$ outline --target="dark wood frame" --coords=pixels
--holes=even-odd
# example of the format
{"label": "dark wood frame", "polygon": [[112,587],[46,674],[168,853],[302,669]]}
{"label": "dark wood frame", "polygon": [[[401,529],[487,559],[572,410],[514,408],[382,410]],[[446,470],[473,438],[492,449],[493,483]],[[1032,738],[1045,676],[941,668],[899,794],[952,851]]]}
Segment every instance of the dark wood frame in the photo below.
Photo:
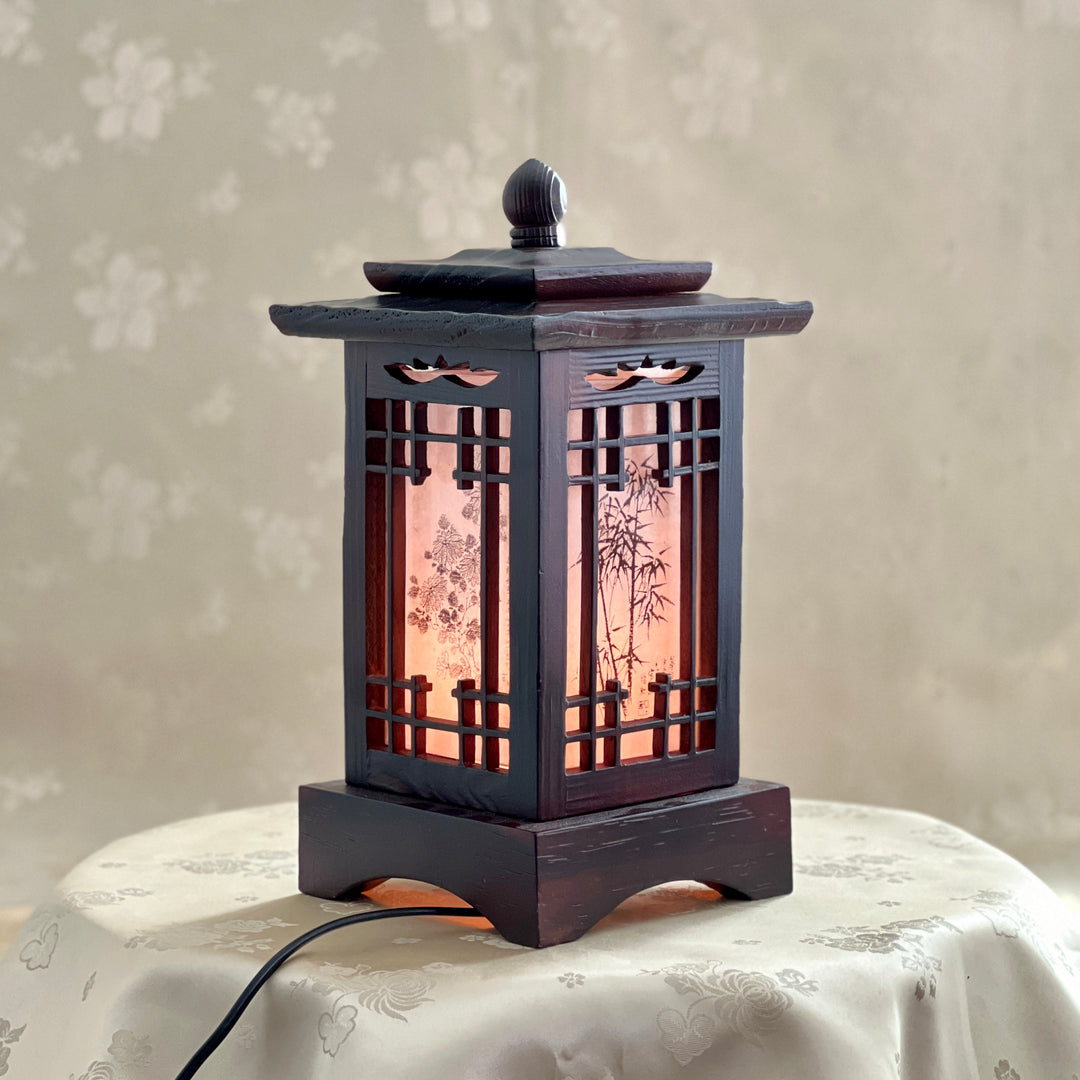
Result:
{"label": "dark wood frame", "polygon": [[[739,655],[741,590],[743,342],[738,340],[653,346],[532,352],[346,342],[346,462],[344,552],[344,614],[347,782],[535,820],[545,820],[733,784],[738,780]],[[698,506],[694,487],[690,548],[696,545],[698,515],[715,529],[716,565],[702,567],[701,596],[716,595],[716,638],[705,643],[714,655],[705,666],[716,678],[714,747],[672,758],[665,747],[658,759],[569,775],[565,768],[567,569],[568,420],[571,409],[618,409],[634,403],[665,408],[674,402],[697,402],[718,399],[718,498],[715,506]],[[369,744],[366,665],[369,558],[365,548],[368,506],[367,421],[370,400],[506,409],[511,412],[509,488],[511,636],[509,706],[509,771],[503,772],[433,761]],[[594,373],[678,364],[689,368],[688,379],[667,386],[641,377],[613,390],[597,390],[585,377]],[[485,386],[467,387],[455,376],[413,384],[399,377],[401,366],[451,373],[479,369],[496,375]],[[385,573],[394,578],[392,535],[384,547],[391,559]],[[696,694],[690,693],[690,731],[697,720]],[[391,713],[396,691],[389,689],[384,709]],[[386,482],[390,507],[396,480]],[[673,474],[687,471],[669,460]],[[386,633],[394,620],[386,614]]]}
{"label": "dark wood frame", "polygon": [[[346,730],[346,776],[347,782],[530,817],[536,805],[536,742],[527,735],[527,718],[534,713],[538,673],[536,651],[528,649],[528,634],[512,634],[510,664],[510,729],[503,734],[510,742],[510,772],[445,764],[371,748],[367,741],[366,627],[368,563],[365,548],[367,502],[366,423],[368,401],[389,399],[511,411],[509,506],[512,528],[509,606],[514,618],[526,627],[536,624],[537,595],[534,581],[537,562],[538,415],[535,366],[523,364],[520,353],[444,349],[346,342],[346,469],[343,567]],[[499,374],[488,386],[469,388],[447,378],[414,386],[400,381],[390,374],[395,365],[420,363],[434,368],[440,359],[451,365],[464,362]]]}
{"label": "dark wood frame", "polygon": [[[541,478],[541,577],[544,587],[541,599],[541,666],[545,697],[541,705],[542,759],[551,766],[545,770],[540,819],[553,818],[732,784],[738,779],[739,665],[741,597],[743,342],[731,341],[616,349],[572,350],[540,354],[545,373],[542,380],[541,443],[545,457]],[[697,401],[716,397],[720,399],[719,499],[711,514],[717,531],[718,562],[702,583],[703,594],[712,589],[717,598],[715,656],[713,667],[717,680],[715,749],[676,758],[668,756],[597,771],[567,775],[563,767],[566,664],[567,561],[567,426],[570,409]],[[692,382],[597,391],[585,380],[588,374],[642,363],[646,357],[655,365],[677,360],[701,369]],[[690,723],[696,723],[695,706],[691,700]],[[591,696],[595,700],[595,676]]]}

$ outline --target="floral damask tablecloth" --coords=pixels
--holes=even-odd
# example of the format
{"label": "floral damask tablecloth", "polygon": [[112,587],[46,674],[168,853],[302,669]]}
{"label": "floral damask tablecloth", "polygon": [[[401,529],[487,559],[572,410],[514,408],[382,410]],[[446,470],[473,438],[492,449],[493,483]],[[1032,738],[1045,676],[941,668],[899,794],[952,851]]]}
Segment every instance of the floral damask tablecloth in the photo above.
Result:
{"label": "floral damask tablecloth", "polygon": [[[724,900],[695,883],[672,883],[636,896],[578,942],[537,951],[509,944],[478,920],[407,918],[352,927],[322,938],[282,967],[199,1075],[207,1080],[292,1080],[345,1077],[351,1080],[697,1080],[703,1078],[830,1080],[1080,1080],[1080,929],[1049,889],[1009,857],[965,833],[922,815],[852,805],[794,802],[795,894],[753,903]],[[296,808],[289,804],[226,813],[178,823],[118,841],[85,861],[65,878],[55,899],[36,911],[0,966],[0,1075],[12,1080],[169,1080],[215,1026],[244,985],[271,953],[311,926],[368,905],[322,901],[296,893]],[[411,883],[389,882],[377,894],[385,904],[445,902],[445,897]]]}

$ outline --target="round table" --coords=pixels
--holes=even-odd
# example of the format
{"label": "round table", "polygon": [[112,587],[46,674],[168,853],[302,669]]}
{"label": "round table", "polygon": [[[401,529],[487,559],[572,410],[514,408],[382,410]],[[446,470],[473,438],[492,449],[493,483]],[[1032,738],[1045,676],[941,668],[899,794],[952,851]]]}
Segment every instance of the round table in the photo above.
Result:
{"label": "round table", "polygon": [[[1076,1080],[1080,1075],[1080,930],[1051,891],[1010,857],[957,829],[922,815],[860,806],[795,800],[793,807],[794,894],[760,902],[723,899],[696,883],[672,883],[635,896],[577,942],[536,951],[508,944],[480,920],[411,917],[348,928],[321,939],[285,963],[198,1076],[207,1080],[368,1080],[694,1080],[708,1078],[828,1080]],[[30,919],[0,967],[0,1074],[11,1080],[170,1080],[213,1028],[271,952],[320,922],[377,904],[322,901],[296,893],[296,806],[287,804],[224,813],[173,824],[115,842],[78,866]],[[448,902],[434,889],[392,880],[374,894],[379,905]]]}

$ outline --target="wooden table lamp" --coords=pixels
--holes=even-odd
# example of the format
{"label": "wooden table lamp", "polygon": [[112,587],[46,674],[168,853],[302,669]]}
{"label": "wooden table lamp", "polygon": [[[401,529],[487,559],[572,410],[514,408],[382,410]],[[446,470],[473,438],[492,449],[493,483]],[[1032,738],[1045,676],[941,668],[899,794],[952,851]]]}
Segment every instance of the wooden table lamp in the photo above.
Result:
{"label": "wooden table lamp", "polygon": [[381,295],[350,301],[273,306],[270,317],[283,333],[345,340],[346,422],[344,557],[345,780],[300,789],[300,888],[325,899],[358,893],[391,876],[439,884],[482,911],[508,940],[536,947],[574,940],[629,895],[664,881],[689,878],[752,900],[792,889],[788,788],[740,777],[738,742],[741,579],[743,342],[752,335],[798,333],[813,314],[811,304],[702,295],[711,264],[638,261],[611,249],[561,247],[565,192],[557,173],[533,158],[513,173],[502,196],[513,245],[505,250],[465,250],[442,261],[367,263],[364,272]]}

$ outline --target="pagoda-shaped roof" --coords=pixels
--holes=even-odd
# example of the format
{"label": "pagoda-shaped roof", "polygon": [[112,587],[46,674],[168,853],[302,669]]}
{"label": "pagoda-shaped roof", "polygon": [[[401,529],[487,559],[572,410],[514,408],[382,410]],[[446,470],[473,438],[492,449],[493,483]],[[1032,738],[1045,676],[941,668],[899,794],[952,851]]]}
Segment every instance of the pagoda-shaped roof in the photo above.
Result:
{"label": "pagoda-shaped roof", "polygon": [[532,158],[512,174],[503,192],[503,208],[511,223],[512,246],[506,250],[468,249],[444,259],[365,263],[365,276],[382,294],[358,299],[273,305],[269,311],[274,324],[285,334],[323,338],[534,351],[741,338],[800,332],[812,316],[812,303],[750,298],[735,299],[696,291],[708,280],[712,269],[710,262],[666,262],[631,258],[611,248],[562,247],[562,217],[566,208],[565,189],[556,172]]}

